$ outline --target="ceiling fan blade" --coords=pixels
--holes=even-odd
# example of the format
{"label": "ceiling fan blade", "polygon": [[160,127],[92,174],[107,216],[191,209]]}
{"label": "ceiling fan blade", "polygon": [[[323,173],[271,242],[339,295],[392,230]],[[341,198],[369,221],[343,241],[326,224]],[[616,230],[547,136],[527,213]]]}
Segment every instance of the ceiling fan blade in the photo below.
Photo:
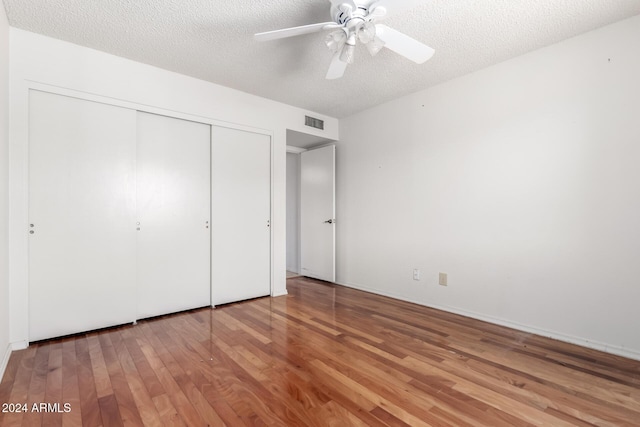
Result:
{"label": "ceiling fan blade", "polygon": [[434,49],[396,30],[381,24],[376,24],[376,36],[385,43],[383,46],[410,60],[419,64],[422,64],[432,57],[435,52]]}
{"label": "ceiling fan blade", "polygon": [[343,76],[348,64],[340,59],[341,52],[339,51],[335,53],[331,62],[330,66],[326,75],[326,79],[337,79]]}
{"label": "ceiling fan blade", "polygon": [[319,23],[271,31],[258,33],[253,36],[258,41],[266,41],[296,36],[320,31],[326,29],[338,28],[342,26],[334,22],[325,22],[323,23]]}

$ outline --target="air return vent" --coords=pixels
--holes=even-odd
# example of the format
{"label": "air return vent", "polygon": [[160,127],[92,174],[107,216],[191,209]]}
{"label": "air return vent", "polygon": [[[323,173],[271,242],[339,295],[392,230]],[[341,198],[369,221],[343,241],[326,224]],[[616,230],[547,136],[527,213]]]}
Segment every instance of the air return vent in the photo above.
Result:
{"label": "air return vent", "polygon": [[309,116],[305,116],[305,125],[308,126],[319,129],[323,130],[324,128],[324,121],[320,119],[314,118]]}

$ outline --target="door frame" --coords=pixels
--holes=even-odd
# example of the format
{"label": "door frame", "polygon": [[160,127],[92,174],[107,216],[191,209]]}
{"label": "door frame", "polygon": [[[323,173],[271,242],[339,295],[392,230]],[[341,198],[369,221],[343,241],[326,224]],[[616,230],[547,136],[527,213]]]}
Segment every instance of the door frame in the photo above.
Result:
{"label": "door frame", "polygon": [[[10,336],[19,338],[11,341],[12,349],[16,350],[27,348],[29,344],[29,251],[28,235],[29,197],[29,92],[33,90],[59,95],[155,114],[216,126],[226,127],[269,136],[271,140],[270,155],[271,174],[270,179],[270,218],[274,218],[274,160],[275,156],[274,131],[218,120],[211,117],[201,116],[110,97],[29,80],[23,80],[11,96],[10,102],[17,100],[12,106],[12,117],[10,121],[10,186],[9,190],[10,204],[9,243],[12,249],[9,264],[9,283],[10,289],[9,304],[11,308],[10,313],[12,324]],[[272,298],[281,294],[274,294],[275,286],[273,221],[270,228],[270,290]]]}
{"label": "door frame", "polygon": [[295,231],[295,239],[296,250],[295,254],[296,274],[300,274],[300,253],[301,255],[300,247],[301,243],[300,234],[300,182],[301,172],[300,167],[301,155],[306,149],[288,145],[286,147],[286,162],[285,166],[286,178],[285,195],[286,201],[285,212],[287,220],[285,241],[287,258],[285,264],[285,270],[290,271],[288,267],[289,240],[288,231],[289,203],[288,199],[289,189],[289,184],[288,163],[289,155],[295,156],[297,165],[295,173],[295,178],[297,185],[295,211],[296,224]]}
{"label": "door frame", "polygon": [[[335,192],[336,184],[336,164],[335,166],[338,145],[337,144],[338,140],[327,140],[317,145],[313,145],[308,148],[301,148],[296,146],[288,145],[286,147],[287,154],[293,154],[298,156],[298,167],[296,172],[298,184],[298,189],[297,218],[298,223],[297,232],[297,237],[296,235],[298,250],[297,254],[298,274],[302,275],[301,268],[302,239],[301,236],[301,194],[302,190],[301,179],[301,155],[305,152],[330,146],[335,146],[334,159],[334,215],[337,214],[337,200]],[[336,273],[337,274],[336,266],[337,260],[336,254],[337,252],[337,233],[334,227],[334,277],[337,281]],[[288,239],[285,239],[286,244]]]}

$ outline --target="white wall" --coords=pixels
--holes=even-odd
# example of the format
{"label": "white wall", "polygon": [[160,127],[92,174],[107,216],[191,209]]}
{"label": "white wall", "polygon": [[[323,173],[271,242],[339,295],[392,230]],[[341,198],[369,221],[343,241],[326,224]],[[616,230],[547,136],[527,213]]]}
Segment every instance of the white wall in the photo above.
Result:
{"label": "white wall", "polygon": [[9,216],[8,193],[9,188],[8,177],[8,145],[9,103],[9,28],[4,8],[0,3],[0,382],[8,359],[9,351],[9,281],[8,226]]}
{"label": "white wall", "polygon": [[[286,294],[285,270],[286,266],[286,128],[332,139],[338,139],[338,123],[335,119],[206,82],[61,41],[11,28],[11,98],[10,169],[11,185],[10,189],[11,301],[11,341],[25,345],[28,335],[27,315],[28,305],[27,250],[27,184],[28,148],[27,97],[29,87],[39,87],[75,93],[82,97],[96,96],[120,104],[127,103],[133,108],[140,107],[155,112],[174,115],[188,115],[191,119],[204,118],[208,121],[226,122],[263,130],[272,134],[273,142],[272,222],[273,244],[272,261],[273,295]],[[325,120],[325,131],[316,131],[304,126],[304,114],[310,114]]]}
{"label": "white wall", "polygon": [[287,221],[286,231],[287,235],[286,240],[287,249],[286,262],[286,267],[288,271],[299,273],[299,199],[300,155],[296,153],[287,153],[286,164],[286,223]]}
{"label": "white wall", "polygon": [[[640,154],[640,16],[628,19],[341,120],[337,154],[338,282],[353,286],[640,359]],[[448,287],[438,286],[438,272],[448,273]],[[413,268],[422,269],[421,281],[412,281]]]}

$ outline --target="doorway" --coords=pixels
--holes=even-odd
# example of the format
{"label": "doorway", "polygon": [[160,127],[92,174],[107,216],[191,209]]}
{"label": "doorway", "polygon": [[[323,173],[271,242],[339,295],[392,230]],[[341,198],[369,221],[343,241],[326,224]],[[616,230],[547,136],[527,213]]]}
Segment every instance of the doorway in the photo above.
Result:
{"label": "doorway", "polygon": [[[286,195],[286,266],[287,270],[286,275],[287,279],[299,276],[306,276],[319,278],[323,280],[335,281],[334,274],[320,276],[316,274],[306,266],[313,258],[309,257],[310,248],[314,249],[313,257],[320,256],[325,259],[330,259],[333,266],[335,265],[334,232],[332,232],[331,245],[315,245],[317,237],[310,236],[308,226],[306,232],[303,231],[305,221],[304,218],[308,217],[309,208],[305,216],[302,204],[307,199],[307,206],[310,197],[314,198],[318,195],[310,196],[308,181],[303,181],[303,170],[305,163],[308,169],[309,160],[305,160],[316,156],[317,149],[328,147],[331,152],[334,148],[335,141],[291,130],[287,130]],[[326,213],[317,213],[328,217],[318,222],[317,226],[326,231],[335,229],[334,215],[332,210]],[[331,188],[331,205],[335,207],[334,187],[332,183]],[[334,170],[333,164],[330,173],[333,178]],[[334,272],[334,267],[330,267],[330,271]],[[306,250],[307,256],[302,255]]]}

